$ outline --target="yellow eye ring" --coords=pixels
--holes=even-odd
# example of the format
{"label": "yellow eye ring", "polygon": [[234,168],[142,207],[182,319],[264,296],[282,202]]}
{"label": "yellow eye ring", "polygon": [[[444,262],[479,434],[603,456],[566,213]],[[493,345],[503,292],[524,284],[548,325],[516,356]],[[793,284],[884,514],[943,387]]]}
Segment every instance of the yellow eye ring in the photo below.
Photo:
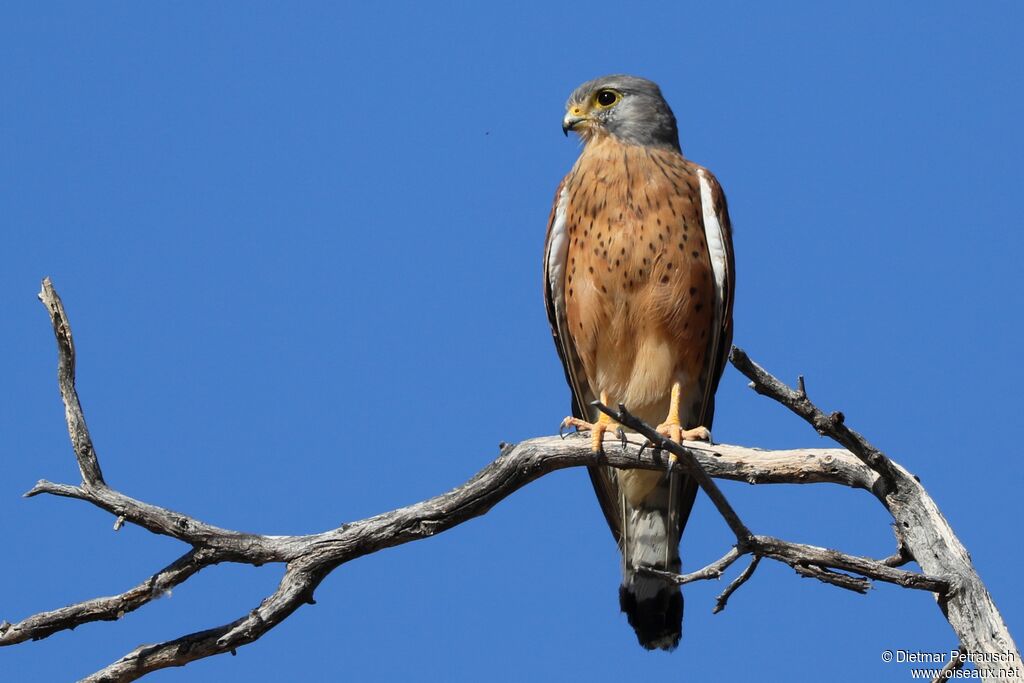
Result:
{"label": "yellow eye ring", "polygon": [[595,94],[594,99],[594,103],[601,108],[608,108],[615,105],[622,97],[621,93],[610,89],[602,89]]}

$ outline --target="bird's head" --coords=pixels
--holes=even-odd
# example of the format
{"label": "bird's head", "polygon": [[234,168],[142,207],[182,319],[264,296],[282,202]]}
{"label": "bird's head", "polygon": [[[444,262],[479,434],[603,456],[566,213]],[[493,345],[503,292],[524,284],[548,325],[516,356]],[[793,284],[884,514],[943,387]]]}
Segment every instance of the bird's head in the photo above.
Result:
{"label": "bird's head", "polygon": [[679,149],[678,132],[675,117],[656,84],[646,79],[627,75],[609,75],[581,84],[569,97],[562,126],[566,136],[570,130],[578,133],[585,143],[605,135],[612,135],[625,143]]}

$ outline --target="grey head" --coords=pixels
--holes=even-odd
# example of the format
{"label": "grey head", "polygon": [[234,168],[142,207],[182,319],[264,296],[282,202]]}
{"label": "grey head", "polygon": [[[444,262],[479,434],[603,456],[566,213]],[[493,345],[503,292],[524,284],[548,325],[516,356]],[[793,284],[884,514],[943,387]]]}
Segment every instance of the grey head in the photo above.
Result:
{"label": "grey head", "polygon": [[679,150],[678,131],[675,117],[655,82],[635,76],[618,74],[600,77],[582,84],[570,95],[566,105],[567,112],[563,120],[563,132],[567,135],[570,130],[578,133],[585,142],[604,135],[611,135],[625,143],[645,146],[666,147]]}

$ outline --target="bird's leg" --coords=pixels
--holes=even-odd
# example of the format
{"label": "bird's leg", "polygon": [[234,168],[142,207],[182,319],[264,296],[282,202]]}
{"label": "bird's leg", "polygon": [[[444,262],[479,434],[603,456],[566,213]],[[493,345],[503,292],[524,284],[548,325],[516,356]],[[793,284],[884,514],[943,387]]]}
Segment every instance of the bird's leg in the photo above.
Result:
{"label": "bird's leg", "polygon": [[[621,440],[625,442],[625,436],[618,424],[602,411],[597,421],[593,423],[571,416],[565,418],[561,424],[561,430],[573,426],[579,431],[591,431],[592,453],[603,453],[603,439],[606,432],[612,430],[617,434]],[[600,398],[602,404],[609,405],[607,392],[602,391]]]}
{"label": "bird's leg", "polygon": [[[678,443],[688,440],[695,440],[710,441],[711,435],[707,428],[700,426],[690,429],[683,429],[679,418],[680,412],[681,386],[679,382],[674,382],[671,389],[669,411],[665,421],[656,427],[656,432]],[[669,455],[670,467],[675,464],[677,457],[674,453]]]}

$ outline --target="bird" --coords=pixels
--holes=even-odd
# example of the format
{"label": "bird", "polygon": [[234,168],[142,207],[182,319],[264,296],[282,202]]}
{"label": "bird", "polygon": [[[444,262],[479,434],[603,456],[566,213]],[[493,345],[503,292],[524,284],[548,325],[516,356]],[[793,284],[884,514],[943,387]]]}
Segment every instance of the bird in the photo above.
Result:
{"label": "bird", "polygon": [[[682,156],[676,118],[656,82],[618,73],[587,81],[570,93],[562,123],[563,134],[577,133],[583,142],[579,157],[557,188],[548,223],[544,256],[544,298],[552,333],[572,396],[572,412],[561,425],[591,432],[591,450],[601,454],[607,433],[623,435],[622,428],[591,404],[598,399],[607,406],[619,404],[672,440],[710,440],[716,393],[732,340],[735,273],[730,221],[724,192],[712,172]],[[587,469],[605,517],[622,554],[623,579],[619,591],[619,604],[644,649],[674,650],[682,635],[683,598],[678,584],[646,568],[678,574],[681,570],[679,543],[698,489],[694,480],[671,467],[669,472],[610,468],[597,461]]]}

